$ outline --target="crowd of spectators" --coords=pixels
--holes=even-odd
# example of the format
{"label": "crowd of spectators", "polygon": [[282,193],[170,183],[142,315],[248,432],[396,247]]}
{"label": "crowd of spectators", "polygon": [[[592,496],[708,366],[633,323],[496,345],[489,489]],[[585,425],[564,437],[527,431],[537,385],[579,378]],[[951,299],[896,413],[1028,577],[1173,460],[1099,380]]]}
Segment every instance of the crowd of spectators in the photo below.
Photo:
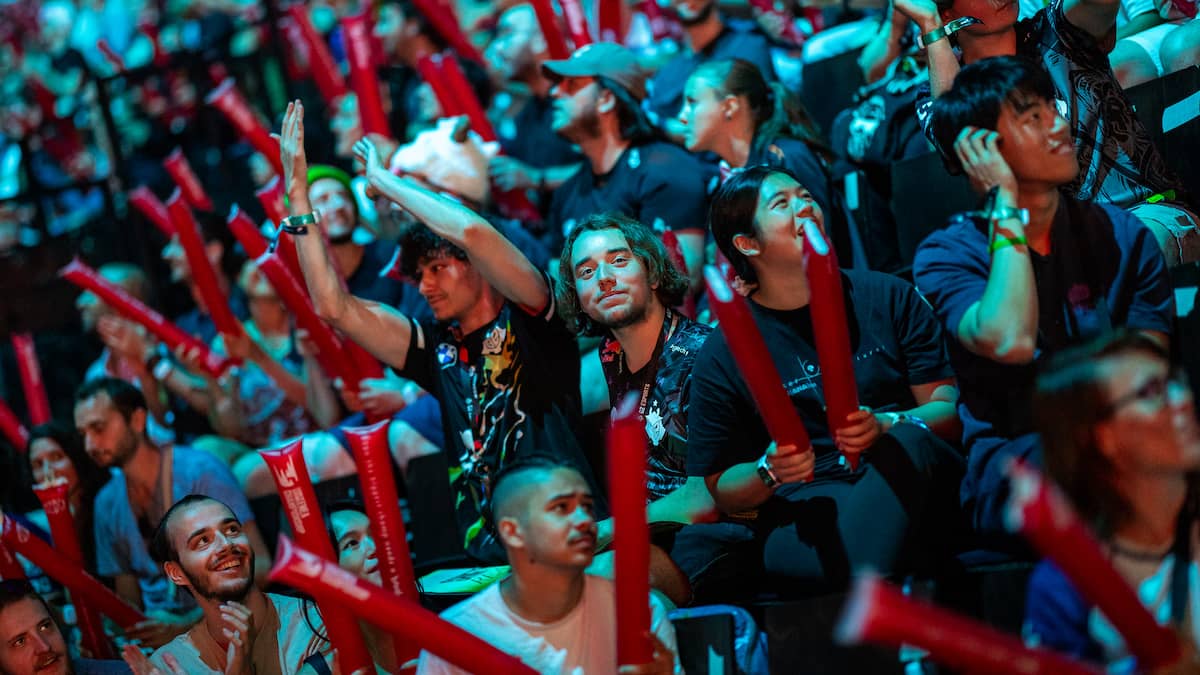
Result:
{"label": "crowd of spectators", "polygon": [[[1196,0],[890,0],[878,6],[832,8],[703,0],[638,3],[525,0],[316,0],[291,6],[227,0],[165,3],[14,0],[0,5],[0,258],[103,228],[124,233],[125,247],[76,251],[105,287],[164,314],[188,339],[180,341],[91,286],[74,303],[90,367],[66,377],[79,385],[57,420],[35,419],[37,383],[0,399],[29,418],[30,432],[0,416],[0,449],[17,470],[4,477],[2,562],[20,551],[16,529],[50,541],[59,511],[30,509],[32,492],[64,483],[78,557],[54,534],[59,553],[145,617],[97,638],[86,607],[95,600],[28,554],[0,568],[0,673],[351,673],[362,650],[380,672],[467,672],[427,626],[400,634],[367,613],[349,621],[311,588],[274,580],[287,564],[349,590],[390,586],[396,543],[365,494],[385,480],[414,536],[398,549],[425,577],[423,596],[445,569],[472,568],[467,598],[440,617],[541,673],[679,673],[687,646],[672,626],[672,609],[712,606],[737,614],[759,602],[843,593],[865,569],[893,579],[933,579],[966,552],[983,550],[1030,569],[1025,640],[1102,666],[1138,670],[1132,650],[1058,565],[1041,562],[1007,525],[1014,461],[1044,472],[1070,499],[1124,578],[1160,622],[1175,627],[1196,654],[1200,527],[1200,426],[1183,376],[1171,271],[1200,261],[1199,186],[1181,182],[1166,155],[1200,150],[1158,147],[1125,91],[1200,63]],[[622,538],[604,430],[627,414],[644,433],[650,622],[641,663],[618,655]],[[893,204],[940,201],[940,192],[894,199],[892,165],[935,152],[940,158],[931,187],[963,175],[978,207],[929,224],[915,255],[904,253]],[[759,359],[778,373],[790,410],[772,410],[743,358],[745,328],[762,336]],[[835,384],[829,346],[831,302],[844,308],[851,369]],[[815,120],[800,91],[839,89],[853,102],[835,119]],[[380,422],[391,472],[367,472],[359,427]],[[850,81],[816,81],[815,62],[858,53]],[[274,540],[280,532],[299,539],[315,521],[325,525],[313,554]],[[232,84],[251,108],[241,118],[211,103]],[[177,146],[204,195],[162,163]],[[808,438],[784,438],[773,419],[795,412]],[[727,303],[746,306],[742,332],[717,321]],[[841,263],[832,284],[812,271],[828,251]],[[834,391],[850,389],[858,402],[841,420]]]}

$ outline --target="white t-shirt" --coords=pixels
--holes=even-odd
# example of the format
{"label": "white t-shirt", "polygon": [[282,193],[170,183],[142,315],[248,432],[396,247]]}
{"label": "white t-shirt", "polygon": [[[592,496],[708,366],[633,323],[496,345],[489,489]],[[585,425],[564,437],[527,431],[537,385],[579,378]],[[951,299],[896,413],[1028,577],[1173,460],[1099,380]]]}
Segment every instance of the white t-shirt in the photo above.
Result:
{"label": "white t-shirt", "polygon": [[[327,648],[329,643],[314,633],[313,628],[324,630],[319,613],[315,611],[309,612],[310,627],[304,616],[304,602],[298,598],[266,593],[267,602],[274,607],[275,613],[266,619],[255,640],[250,656],[258,675],[296,675],[308,657]],[[184,672],[190,675],[223,675],[219,667],[224,661],[225,654],[208,635],[203,621],[159,649],[151,657],[151,662],[165,672],[171,672],[162,657],[169,652],[176,659]]]}
{"label": "white t-shirt", "polygon": [[[585,588],[579,603],[566,617],[552,624],[535,623],[519,617],[508,607],[500,593],[500,584],[495,584],[443,612],[442,617],[507,653],[517,656],[527,665],[543,675],[611,675],[617,672],[616,638],[615,587],[611,580],[586,574]],[[662,602],[652,595],[650,599],[652,630],[665,645],[676,651],[675,632]],[[417,669],[418,675],[459,675],[467,672],[423,650]],[[675,673],[683,673],[676,654]]]}

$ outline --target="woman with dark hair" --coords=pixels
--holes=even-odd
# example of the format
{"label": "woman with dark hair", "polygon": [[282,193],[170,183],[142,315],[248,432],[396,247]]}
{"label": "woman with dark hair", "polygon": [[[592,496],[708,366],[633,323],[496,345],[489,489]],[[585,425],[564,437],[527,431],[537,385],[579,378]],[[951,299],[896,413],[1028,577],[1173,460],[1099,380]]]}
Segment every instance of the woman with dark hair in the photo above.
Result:
{"label": "woman with dark hair", "polygon": [[[1039,378],[1034,399],[1035,424],[1043,439],[1045,471],[1061,488],[1110,553],[1112,563],[1160,623],[1170,623],[1200,645],[1200,629],[1193,611],[1200,599],[1198,578],[1197,473],[1200,468],[1200,433],[1192,395],[1185,378],[1171,367],[1167,353],[1158,342],[1142,333],[1126,330],[1059,354]],[[1131,659],[1121,638],[1102,615],[1090,608],[1056,567],[1045,561],[1034,572],[1028,591],[1026,635],[1038,644],[1090,660],[1099,660],[1125,673]]]}
{"label": "woman with dark hair", "polygon": [[[97,494],[110,478],[110,473],[96,464],[87,454],[77,433],[58,422],[52,422],[37,426],[31,430],[25,455],[34,486],[50,484],[58,480],[66,480],[68,487],[68,499],[78,538],[84,557],[86,570],[95,570],[96,562],[93,530],[94,502]],[[49,533],[49,528],[44,511],[38,510],[28,514],[29,519]]]}
{"label": "woman with dark hair", "polygon": [[[843,271],[842,280],[860,410],[850,414],[837,431],[827,428],[823,388],[808,305],[812,293],[802,269],[806,228],[824,228],[824,214],[804,185],[783,170],[758,165],[732,175],[716,194],[710,211],[710,226],[718,245],[746,283],[752,316],[813,443],[810,448],[778,448],[771,438],[721,331],[713,333],[697,358],[693,371],[687,462],[690,476],[703,476],[719,508],[730,515],[756,511],[747,539],[769,575],[788,585],[845,586],[852,573],[866,565],[888,574],[919,562],[912,554],[935,555],[954,545],[961,457],[942,440],[957,437],[956,389],[938,321],[914,288],[896,277],[875,272]],[[861,465],[851,471],[838,451],[861,454]]]}
{"label": "woman with dark hair", "polygon": [[[382,586],[382,578],[369,519],[361,502],[351,499],[333,501],[324,511],[326,528],[333,545],[338,565],[343,569],[368,582]],[[360,619],[359,626],[366,640],[369,651],[380,672],[400,672],[402,664],[396,662],[392,636],[372,623]],[[316,654],[308,659],[304,668],[300,670],[301,675],[312,673],[323,675],[334,672],[334,654]],[[309,605],[305,605],[305,615],[310,627],[319,634],[323,633],[308,616]]]}
{"label": "woman with dark hair", "polygon": [[685,129],[685,146],[691,152],[713,152],[721,158],[723,171],[764,164],[785,168],[812,192],[823,209],[830,209],[829,177],[826,164],[832,154],[804,107],[777,82],[768,82],[756,65],[742,59],[705,62],[694,70],[684,87],[684,102],[678,116]]}

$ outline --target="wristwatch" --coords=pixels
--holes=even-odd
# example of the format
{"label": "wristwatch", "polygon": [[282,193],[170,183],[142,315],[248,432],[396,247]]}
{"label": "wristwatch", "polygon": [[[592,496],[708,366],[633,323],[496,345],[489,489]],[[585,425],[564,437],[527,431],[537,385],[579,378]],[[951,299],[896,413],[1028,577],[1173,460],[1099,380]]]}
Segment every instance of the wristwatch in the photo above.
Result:
{"label": "wristwatch", "polygon": [[767,456],[764,454],[757,463],[756,470],[759,477],[768,488],[774,488],[780,485],[780,481],[774,473],[767,460]]}
{"label": "wristwatch", "polygon": [[962,29],[969,26],[984,23],[975,17],[965,16],[953,20],[940,27],[922,35],[917,38],[917,45],[919,49],[926,49],[932,43],[945,38]]}
{"label": "wristwatch", "polygon": [[1007,207],[1003,208],[994,209],[987,213],[988,219],[994,222],[1009,219],[1017,219],[1023,227],[1029,225],[1029,211],[1025,208],[1017,208]]}
{"label": "wristwatch", "polygon": [[884,412],[889,417],[890,427],[894,427],[898,424],[905,424],[903,423],[913,424],[927,431],[929,430],[928,424],[921,418],[905,412]]}
{"label": "wristwatch", "polygon": [[295,236],[299,236],[307,234],[307,226],[318,224],[319,220],[318,212],[315,211],[310,213],[286,217],[281,220],[280,225],[281,230]]}

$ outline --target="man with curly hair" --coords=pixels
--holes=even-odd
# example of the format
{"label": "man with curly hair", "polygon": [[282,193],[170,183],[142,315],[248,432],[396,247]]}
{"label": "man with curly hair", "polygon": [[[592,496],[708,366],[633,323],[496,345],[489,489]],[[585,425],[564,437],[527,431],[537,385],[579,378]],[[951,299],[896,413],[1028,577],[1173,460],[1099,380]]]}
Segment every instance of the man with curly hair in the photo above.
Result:
{"label": "man with curly hair", "polygon": [[[602,338],[598,350],[585,356],[585,378],[606,389],[609,406],[616,408],[630,393],[638,396],[638,415],[644,420],[648,446],[648,520],[656,529],[655,543],[672,554],[690,579],[712,558],[682,544],[690,535],[679,535],[681,526],[715,520],[717,512],[702,478],[686,476],[687,415],[693,360],[712,329],[671,309],[684,301],[689,279],[671,262],[660,239],[651,229],[630,218],[614,213],[592,215],[579,224],[568,236],[559,261],[559,312],[578,333]],[[686,598],[688,592],[671,586],[679,581],[677,569],[664,559],[652,560],[652,582],[675,599]],[[598,541],[602,547],[612,539],[612,520],[598,520]]]}
{"label": "man with curly hair", "polygon": [[548,453],[587,467],[576,433],[580,414],[578,353],[573,337],[556,313],[551,283],[519,249],[486,220],[456,200],[432,190],[413,177],[397,177],[388,170],[373,143],[363,138],[354,149],[364,165],[370,189],[399,205],[419,222],[405,229],[400,239],[402,273],[414,281],[434,314],[434,321],[417,321],[388,306],[356,298],[341,287],[321,237],[305,234],[314,218],[303,180],[307,165],[303,145],[303,105],[291,103],[282,125],[281,148],[291,216],[285,226],[293,232],[306,283],[317,313],[402,376],[411,379],[435,397],[440,404],[454,511],[460,544],[471,558],[485,564],[503,564],[506,555],[486,514],[493,474],[506,464],[533,453]]}

